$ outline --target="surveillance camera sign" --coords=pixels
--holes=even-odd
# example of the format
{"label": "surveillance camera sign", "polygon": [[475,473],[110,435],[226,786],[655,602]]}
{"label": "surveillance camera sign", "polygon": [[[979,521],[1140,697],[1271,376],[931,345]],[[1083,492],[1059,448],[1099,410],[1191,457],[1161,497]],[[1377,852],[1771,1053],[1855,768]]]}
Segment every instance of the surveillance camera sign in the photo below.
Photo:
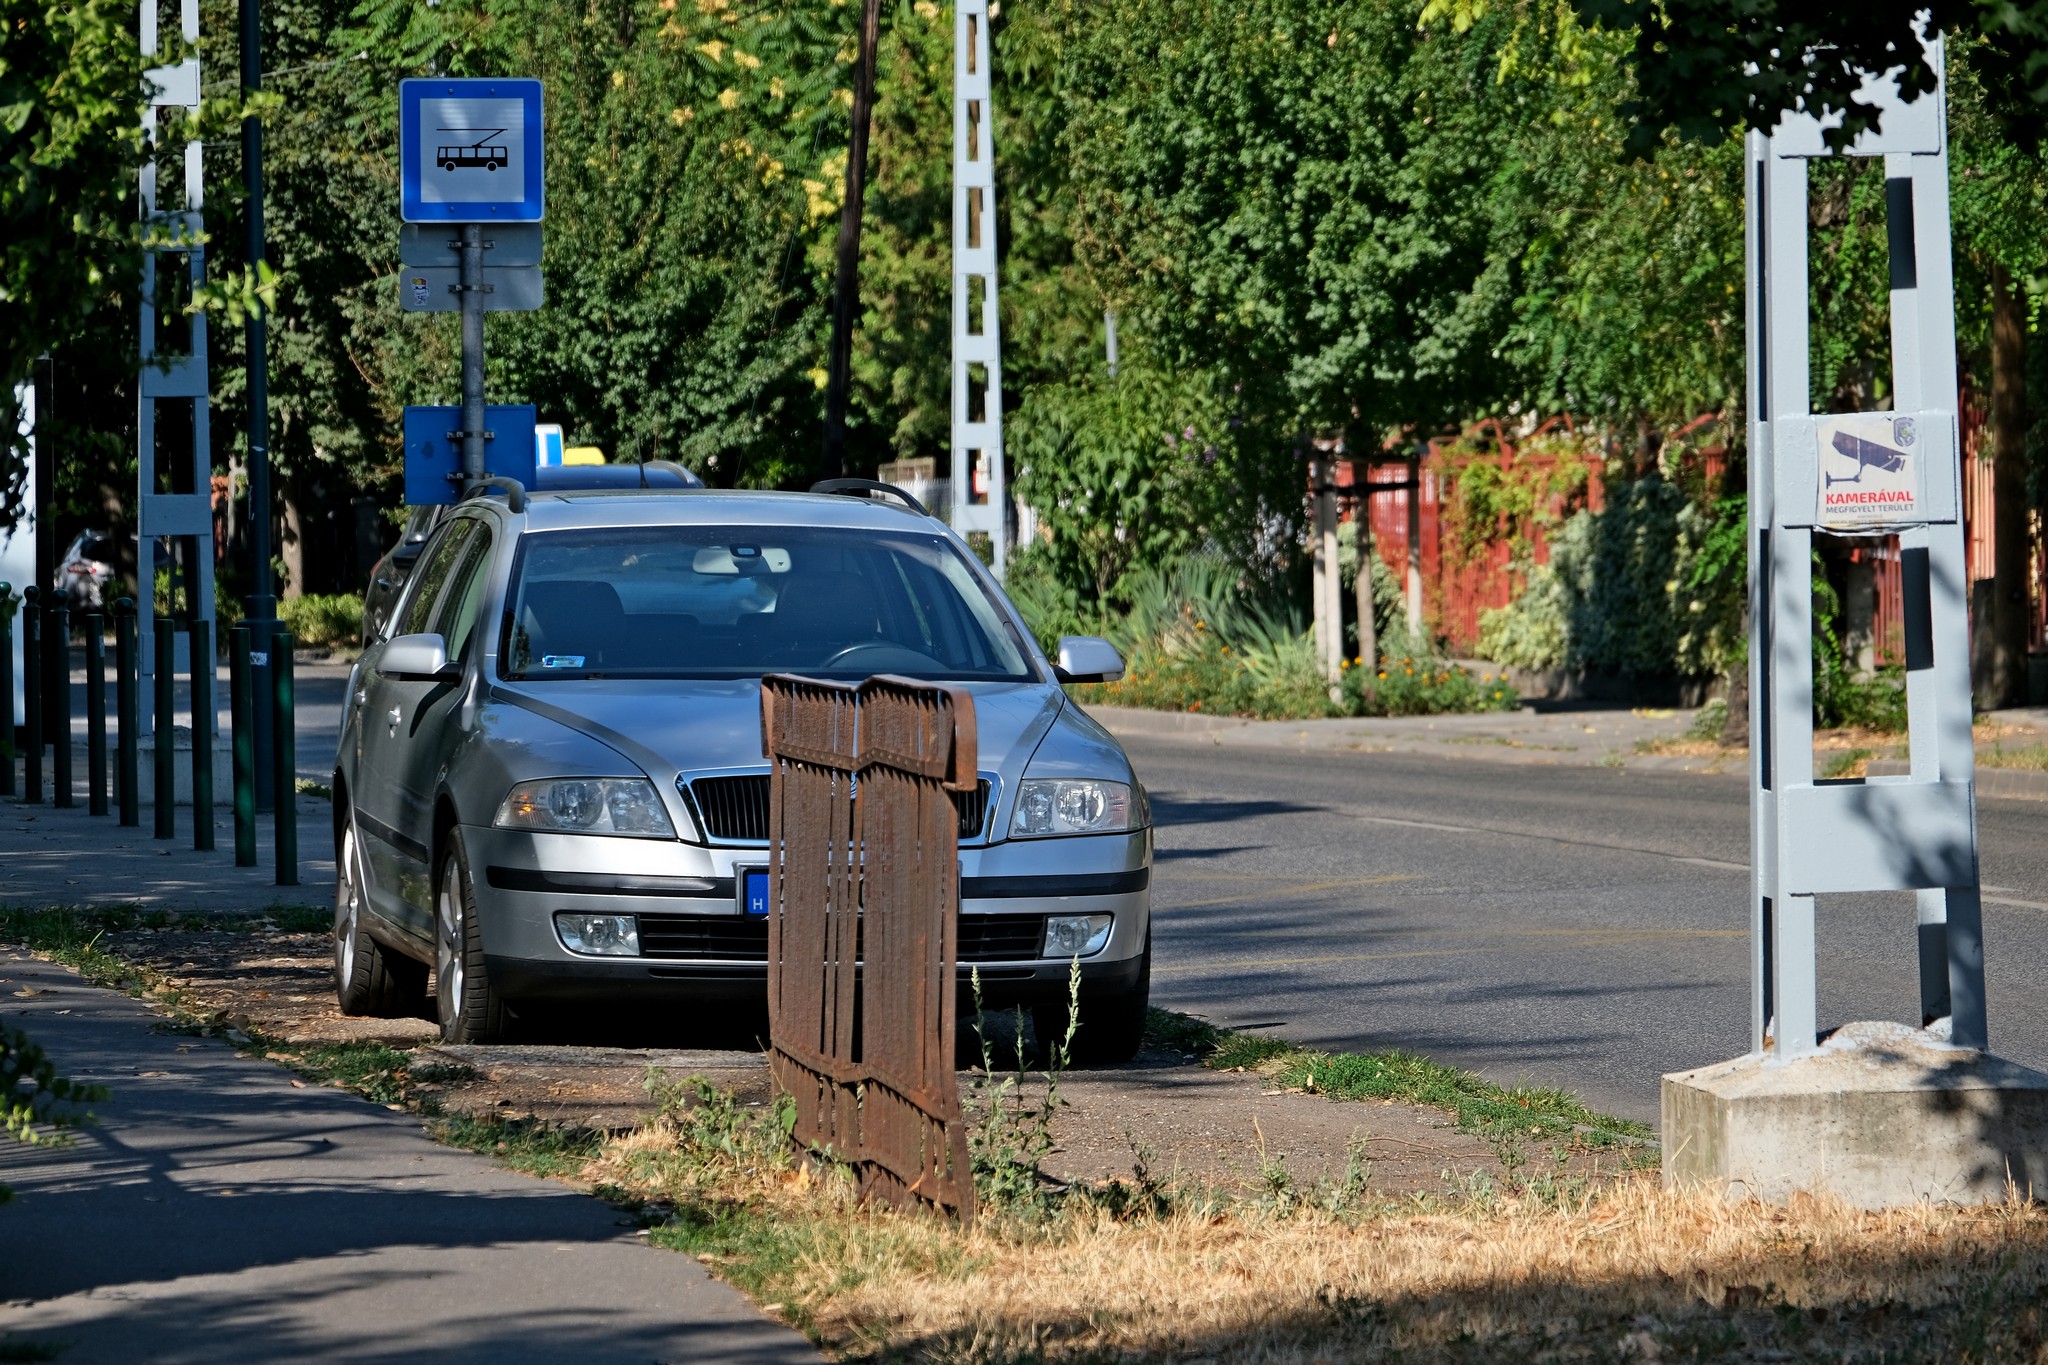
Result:
{"label": "surveillance camera sign", "polygon": [[400,82],[402,219],[407,222],[540,222],[543,208],[541,82],[529,79],[418,79]]}
{"label": "surveillance camera sign", "polygon": [[1851,533],[1915,524],[1928,520],[1922,505],[1922,449],[1918,418],[1912,414],[1864,413],[1815,417],[1820,481],[1817,527]]}

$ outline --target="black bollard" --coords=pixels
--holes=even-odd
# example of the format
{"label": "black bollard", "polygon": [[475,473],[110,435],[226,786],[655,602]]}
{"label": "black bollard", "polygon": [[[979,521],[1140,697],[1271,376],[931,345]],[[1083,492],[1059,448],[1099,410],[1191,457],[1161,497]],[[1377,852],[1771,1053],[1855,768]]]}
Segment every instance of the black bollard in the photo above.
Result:
{"label": "black bollard", "polygon": [[230,652],[231,738],[233,761],[233,807],[235,839],[235,864],[239,867],[254,867],[257,862],[252,686],[250,660],[252,630],[245,621],[232,627]]}
{"label": "black bollard", "polygon": [[104,622],[103,614],[96,610],[85,613],[82,619],[86,656],[86,715],[88,735],[88,765],[87,780],[89,813],[95,817],[109,814],[107,770],[106,696]]}
{"label": "black bollard", "polygon": [[212,645],[212,621],[196,619],[189,623],[191,661],[189,677],[192,745],[192,782],[194,817],[193,848],[201,852],[215,849],[213,818],[214,779],[213,744],[216,718],[214,701],[215,657]]}
{"label": "black bollard", "polygon": [[13,619],[17,608],[10,583],[0,582],[0,796],[14,796],[16,791],[15,762],[15,732],[13,668]]}
{"label": "black bollard", "polygon": [[284,887],[299,885],[296,786],[295,703],[293,668],[294,637],[280,626],[271,639],[270,654],[274,690],[273,775],[274,811],[276,826],[276,884]]}
{"label": "black bollard", "polygon": [[42,800],[42,759],[44,724],[42,697],[45,674],[42,646],[42,611],[39,588],[31,586],[24,591],[23,626],[24,755],[23,772],[24,791],[21,799],[26,804],[40,804]]}
{"label": "black bollard", "polygon": [[167,840],[175,835],[175,623],[167,617],[158,616],[154,621],[154,769],[154,837]]}
{"label": "black bollard", "polygon": [[68,607],[60,605],[46,610],[43,646],[50,686],[44,699],[45,729],[53,749],[53,804],[60,809],[75,806],[71,737],[72,708],[69,681],[69,655],[70,635]]}
{"label": "black bollard", "polygon": [[125,597],[117,600],[115,612],[116,654],[116,692],[118,719],[118,757],[116,781],[119,822],[122,826],[139,827],[139,668],[137,622],[133,600]]}

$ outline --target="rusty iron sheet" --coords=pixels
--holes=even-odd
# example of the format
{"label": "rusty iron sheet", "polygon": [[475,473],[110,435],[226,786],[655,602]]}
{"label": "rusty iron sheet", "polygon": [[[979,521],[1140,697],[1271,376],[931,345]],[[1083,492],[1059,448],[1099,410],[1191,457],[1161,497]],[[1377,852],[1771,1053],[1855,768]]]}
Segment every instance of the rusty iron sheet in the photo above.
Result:
{"label": "rusty iron sheet", "polygon": [[973,699],[963,690],[885,676],[854,685],[772,674],[762,682],[763,749],[771,764],[768,974],[772,1070],[776,1084],[796,1102],[795,1143],[827,1151],[856,1170],[863,1195],[896,1204],[928,1203],[966,1222],[974,1215],[973,1187],[953,1052],[956,1022],[958,813],[951,793],[974,790],[978,779]]}

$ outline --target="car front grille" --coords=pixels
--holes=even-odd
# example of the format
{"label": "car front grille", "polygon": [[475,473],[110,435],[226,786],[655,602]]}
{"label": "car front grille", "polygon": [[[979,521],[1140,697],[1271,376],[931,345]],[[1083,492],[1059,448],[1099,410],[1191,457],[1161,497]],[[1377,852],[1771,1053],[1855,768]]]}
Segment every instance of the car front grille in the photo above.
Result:
{"label": "car front grille", "polygon": [[[724,841],[765,842],[768,837],[770,776],[766,773],[702,777],[688,780],[686,784],[709,837]],[[958,837],[964,841],[981,837],[987,820],[991,783],[983,778],[972,791],[951,793],[959,816]]]}
{"label": "car front grille", "polygon": [[[761,917],[642,914],[637,917],[641,951],[643,958],[765,963],[767,952],[767,921]],[[958,961],[965,963],[1033,960],[1040,956],[1045,916],[1036,914],[960,915]]]}
{"label": "car front grille", "polygon": [[645,958],[689,959],[746,962],[766,962],[767,926],[765,918],[749,916],[697,916],[641,913],[638,918],[641,953]]}

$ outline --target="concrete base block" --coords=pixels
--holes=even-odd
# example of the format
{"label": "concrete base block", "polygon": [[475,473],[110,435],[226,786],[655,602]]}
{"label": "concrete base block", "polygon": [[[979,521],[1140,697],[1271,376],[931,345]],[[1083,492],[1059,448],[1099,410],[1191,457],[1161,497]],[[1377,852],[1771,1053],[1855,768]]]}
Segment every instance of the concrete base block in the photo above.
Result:
{"label": "concrete base block", "polygon": [[[172,755],[176,806],[190,806],[193,802],[192,734],[188,728],[180,726],[175,728]],[[214,737],[213,770],[213,798],[216,808],[232,811],[233,793],[233,760],[231,742],[227,736],[217,733]],[[138,738],[138,779],[141,805],[146,808],[155,803],[155,747],[153,734],[145,732]],[[109,760],[110,769],[118,760],[110,743]]]}
{"label": "concrete base block", "polygon": [[1715,1187],[1730,1195],[1783,1203],[1798,1191],[1829,1194],[1869,1209],[1923,1202],[1982,1203],[2005,1199],[2010,1184],[2022,1195],[2048,1192],[2048,1075],[1984,1053],[1952,1048],[1941,1033],[1945,1020],[1926,1032],[1895,1023],[1860,1023],[1843,1026],[1815,1054],[1779,1064],[1754,1055],[1662,1078],[1663,1177],[1667,1186]]}

